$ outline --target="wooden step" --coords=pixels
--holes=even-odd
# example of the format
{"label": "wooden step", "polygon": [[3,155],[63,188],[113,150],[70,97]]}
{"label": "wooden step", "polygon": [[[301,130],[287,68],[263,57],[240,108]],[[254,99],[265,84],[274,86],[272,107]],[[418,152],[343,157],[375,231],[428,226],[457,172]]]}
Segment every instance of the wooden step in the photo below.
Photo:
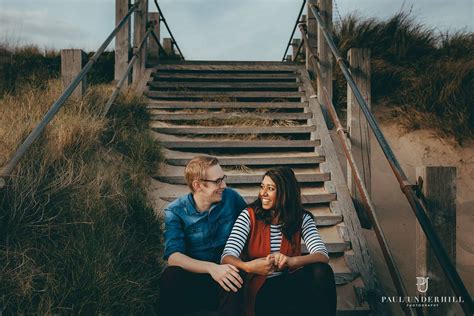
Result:
{"label": "wooden step", "polygon": [[190,149],[213,148],[223,148],[227,149],[234,148],[310,148],[315,147],[320,145],[319,140],[290,140],[292,141],[284,140],[256,140],[252,141],[232,140],[202,140],[190,139],[192,140],[170,141],[159,141],[164,147],[172,149],[184,149],[186,148]]}
{"label": "wooden step", "polygon": [[149,81],[148,86],[153,90],[176,91],[204,91],[208,90],[217,91],[257,91],[261,90],[284,91],[298,91],[298,87],[302,84],[298,82],[265,82],[261,83],[249,82],[226,83],[216,82],[187,82],[183,83],[155,81]]}
{"label": "wooden step", "polygon": [[[243,170],[224,170],[224,172],[227,176],[225,183],[229,185],[234,184],[260,184],[263,176],[267,169],[265,168],[251,168]],[[184,177],[184,167],[173,166],[165,164],[161,166],[159,171],[153,177],[158,180],[166,183],[175,184],[186,184],[186,181]],[[319,168],[315,167],[316,168],[302,168],[294,169],[295,174],[299,183],[313,183],[326,181],[330,181],[330,174],[320,172]]]}
{"label": "wooden step", "polygon": [[[345,251],[350,249],[350,242],[344,240],[338,230],[336,226],[331,226],[327,227],[317,227],[322,240],[325,243],[329,253],[342,253]],[[301,244],[301,253],[309,253],[305,243],[303,241]]]}
{"label": "wooden step", "polygon": [[[330,203],[329,202],[336,200],[336,194],[326,192],[323,186],[314,185],[314,186],[301,188],[303,204]],[[189,188],[184,185],[171,184],[156,180],[152,180],[159,196],[159,198],[167,202],[170,202],[182,195],[189,193]],[[249,203],[254,201],[258,197],[259,185],[237,185],[232,187],[240,193],[245,200]]]}
{"label": "wooden step", "polygon": [[263,82],[296,82],[297,76],[296,74],[261,74],[257,73],[251,74],[237,74],[215,73],[196,74],[190,73],[153,73],[152,77],[154,81],[179,82],[218,82],[222,83],[251,82],[256,82],[254,83]]}
{"label": "wooden step", "polygon": [[[220,166],[250,166],[263,165],[268,166],[277,165],[298,165],[302,164],[307,165],[322,163],[325,159],[324,156],[315,152],[311,153],[299,152],[287,152],[285,153],[273,153],[251,154],[245,154],[229,156],[214,156],[218,158]],[[166,161],[168,164],[180,166],[186,165],[193,157],[197,155],[196,153],[189,153],[173,151],[165,149]]]}
{"label": "wooden step", "polygon": [[347,265],[343,255],[338,257],[331,257],[329,263],[329,264],[333,270],[335,277],[336,285],[341,285],[346,284],[353,281],[354,279],[358,277],[359,274],[351,271],[351,270]]}
{"label": "wooden step", "polygon": [[212,98],[217,99],[224,99],[229,98],[242,99],[244,98],[249,99],[287,99],[289,98],[294,99],[298,99],[305,95],[304,92],[268,92],[254,91],[250,92],[246,91],[235,91],[227,92],[223,91],[213,92],[200,92],[178,91],[158,91],[144,91],[145,95],[151,98],[166,99],[181,99],[185,98],[198,99]]}
{"label": "wooden step", "polygon": [[337,311],[336,315],[344,316],[361,315],[371,315],[369,306],[365,300],[361,302],[354,289],[360,288],[364,288],[364,284],[361,278],[357,277],[356,279],[348,283],[343,285],[337,286]]}
{"label": "wooden step", "polygon": [[184,125],[180,126],[177,125],[173,126],[164,126],[164,123],[158,122],[151,122],[150,126],[154,131],[165,134],[184,135],[205,135],[228,134],[306,134],[316,130],[316,126],[295,126],[273,127],[238,126],[208,126],[210,127]]}
{"label": "wooden step", "polygon": [[330,226],[335,225],[341,223],[343,219],[342,215],[333,213],[330,208],[329,205],[320,205],[322,204],[318,205],[305,206],[305,209],[311,213],[315,219],[316,221],[317,226]]}
{"label": "wooden step", "polygon": [[241,64],[231,63],[227,64],[205,63],[193,63],[193,64],[184,62],[179,64],[161,64],[154,68],[154,71],[159,73],[168,72],[191,72],[202,73],[206,72],[231,73],[268,73],[272,74],[279,73],[285,74],[286,73],[295,73],[296,69],[297,68],[292,65],[279,64],[281,65],[273,64],[274,65],[260,63],[248,64]]}
{"label": "wooden step", "polygon": [[238,102],[218,102],[196,101],[197,102],[189,101],[180,101],[150,100],[147,104],[147,109],[302,109],[308,106],[308,102]]}
{"label": "wooden step", "polygon": [[279,112],[273,113],[260,113],[238,112],[211,112],[203,113],[171,112],[165,112],[157,110],[150,110],[149,112],[152,120],[175,121],[184,121],[205,120],[214,119],[218,120],[241,119],[250,118],[248,119],[271,120],[306,120],[312,118],[312,113],[283,113]]}

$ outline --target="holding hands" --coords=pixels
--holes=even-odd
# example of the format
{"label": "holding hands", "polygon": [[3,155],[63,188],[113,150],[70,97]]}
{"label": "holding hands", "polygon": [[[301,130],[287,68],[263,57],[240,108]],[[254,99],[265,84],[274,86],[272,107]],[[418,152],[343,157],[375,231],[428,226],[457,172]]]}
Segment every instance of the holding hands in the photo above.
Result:
{"label": "holding hands", "polygon": [[281,271],[287,268],[291,268],[293,265],[294,258],[285,255],[278,252],[277,253],[273,253],[265,257],[252,260],[252,261],[247,262],[247,267],[246,271],[252,273],[263,275],[269,275],[276,271]]}

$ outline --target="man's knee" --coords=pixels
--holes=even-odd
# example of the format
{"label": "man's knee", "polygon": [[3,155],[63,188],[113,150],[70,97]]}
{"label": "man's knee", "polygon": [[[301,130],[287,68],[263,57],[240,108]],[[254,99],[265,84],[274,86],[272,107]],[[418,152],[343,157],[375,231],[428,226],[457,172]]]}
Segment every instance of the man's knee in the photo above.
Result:
{"label": "man's knee", "polygon": [[164,270],[161,275],[160,280],[160,287],[170,289],[168,288],[173,288],[180,285],[184,279],[185,278],[185,274],[189,272],[180,267],[176,266],[169,266],[164,269]]}

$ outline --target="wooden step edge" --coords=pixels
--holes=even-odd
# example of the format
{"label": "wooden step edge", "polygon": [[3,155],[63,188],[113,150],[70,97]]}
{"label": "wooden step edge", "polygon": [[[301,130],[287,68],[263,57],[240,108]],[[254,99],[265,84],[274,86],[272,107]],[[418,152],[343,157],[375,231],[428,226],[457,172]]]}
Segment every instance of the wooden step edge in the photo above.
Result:
{"label": "wooden step edge", "polygon": [[[218,158],[220,166],[247,166],[270,165],[276,165],[291,164],[295,165],[306,164],[317,164],[322,162],[326,159],[324,156],[304,157],[275,157],[259,158],[253,157],[249,158],[241,157],[222,157],[216,156]],[[183,158],[176,157],[172,158],[166,158],[166,163],[177,166],[185,166],[192,158]]]}
{"label": "wooden step edge", "polygon": [[173,140],[168,141],[164,140],[157,140],[164,147],[172,149],[182,149],[189,148],[187,149],[208,148],[272,148],[311,148],[317,146],[320,144],[319,140],[306,141],[292,140],[255,140],[251,141],[235,140],[214,140],[210,141],[204,140],[205,141],[193,139],[195,140],[183,140],[179,141]]}
{"label": "wooden step edge", "polygon": [[263,108],[267,109],[302,109],[308,106],[307,102],[234,102],[200,101],[177,101],[155,100],[150,100],[147,104],[147,109],[230,109],[228,108],[237,109],[259,109]]}
{"label": "wooden step edge", "polygon": [[152,122],[149,124],[151,129],[159,133],[178,135],[211,135],[234,134],[306,134],[315,130],[316,126],[302,126],[280,127],[263,127],[241,126],[237,126],[233,125],[217,127],[213,126],[208,127],[196,126],[164,126],[156,122]]}
{"label": "wooden step edge", "polygon": [[[227,184],[253,184],[260,183],[262,179],[263,173],[261,174],[252,174],[232,175],[228,175],[226,181]],[[297,180],[301,183],[305,183],[322,182],[327,180],[331,176],[327,173],[317,173],[313,174],[296,174]],[[186,184],[185,176],[172,176],[154,175],[153,178],[162,182],[172,184]]]}
{"label": "wooden step edge", "polygon": [[192,121],[207,120],[211,119],[216,120],[248,119],[269,120],[291,120],[297,121],[306,120],[311,118],[311,113],[291,113],[273,112],[261,113],[239,112],[219,112],[197,113],[161,113],[155,109],[153,110],[149,110],[151,121]]}

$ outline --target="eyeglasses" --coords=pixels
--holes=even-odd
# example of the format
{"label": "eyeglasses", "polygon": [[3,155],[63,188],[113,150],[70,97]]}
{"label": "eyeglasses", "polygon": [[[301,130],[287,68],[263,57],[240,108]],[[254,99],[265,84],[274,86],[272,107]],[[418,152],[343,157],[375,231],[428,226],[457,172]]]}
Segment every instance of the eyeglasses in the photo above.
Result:
{"label": "eyeglasses", "polygon": [[215,183],[213,184],[219,185],[224,182],[227,177],[225,174],[224,176],[215,180],[201,179],[201,181],[210,182]]}

